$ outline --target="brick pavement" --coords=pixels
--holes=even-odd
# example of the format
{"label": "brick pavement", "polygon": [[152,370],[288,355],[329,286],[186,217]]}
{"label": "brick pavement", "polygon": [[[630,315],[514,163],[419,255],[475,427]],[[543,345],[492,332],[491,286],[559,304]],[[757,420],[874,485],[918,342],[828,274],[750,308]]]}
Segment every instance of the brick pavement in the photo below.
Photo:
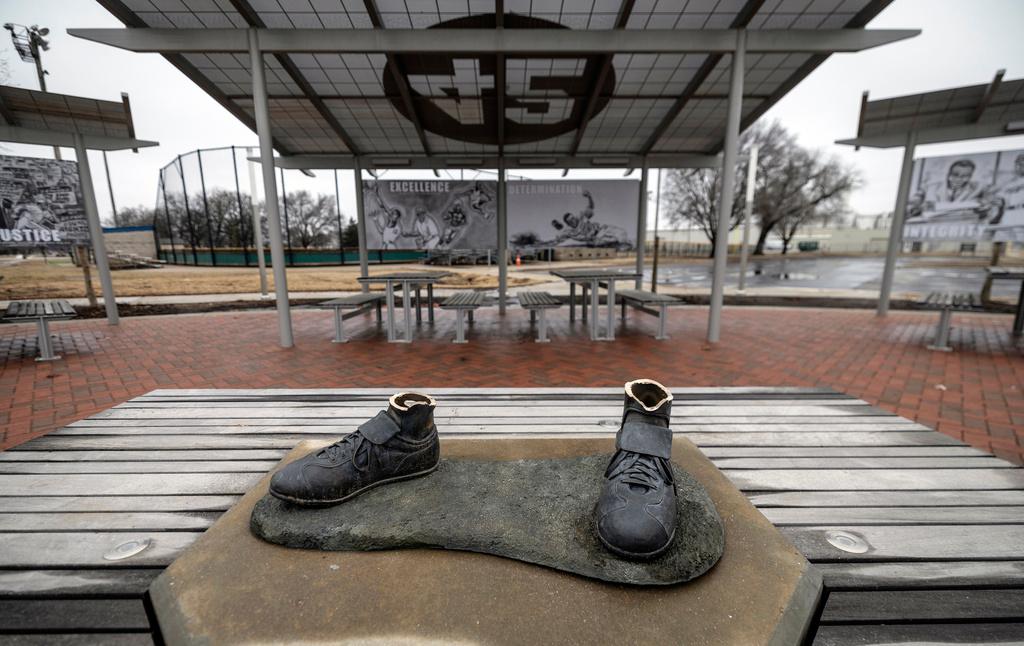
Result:
{"label": "brick pavement", "polygon": [[355,338],[344,346],[330,343],[333,328],[329,311],[294,311],[295,349],[279,349],[273,311],[126,318],[115,328],[97,319],[54,323],[55,347],[63,361],[35,363],[34,325],[0,326],[0,449],[12,446],[156,388],[249,388],[380,386],[611,386],[642,375],[678,386],[779,385],[831,387],[1020,463],[1024,461],[1024,347],[1012,341],[1009,315],[954,315],[953,353],[926,351],[937,317],[934,313],[896,312],[883,321],[867,310],[732,307],[725,311],[721,345],[709,349],[703,342],[707,313],[705,307],[684,307],[671,312],[667,343],[652,339],[655,318],[633,314],[615,343],[590,343],[579,320],[570,330],[565,308],[552,315],[551,344],[534,344],[526,315],[516,307],[501,320],[494,309],[479,311],[468,345],[453,345],[453,316],[439,310],[436,327],[421,326],[422,338],[413,344],[387,344],[369,315],[345,322]]}

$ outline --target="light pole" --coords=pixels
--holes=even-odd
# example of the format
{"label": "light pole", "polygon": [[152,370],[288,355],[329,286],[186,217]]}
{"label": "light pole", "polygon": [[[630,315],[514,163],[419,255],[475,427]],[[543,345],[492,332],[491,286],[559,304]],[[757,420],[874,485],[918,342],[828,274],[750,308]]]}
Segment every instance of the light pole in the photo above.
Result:
{"label": "light pole", "polygon": [[[40,90],[46,91],[45,76],[49,73],[42,67],[41,52],[49,50],[49,43],[45,38],[49,33],[49,29],[35,25],[29,27],[12,23],[6,23],[3,27],[11,33],[12,42],[22,61],[35,63]],[[53,146],[55,159],[60,160],[61,154],[58,146]]]}

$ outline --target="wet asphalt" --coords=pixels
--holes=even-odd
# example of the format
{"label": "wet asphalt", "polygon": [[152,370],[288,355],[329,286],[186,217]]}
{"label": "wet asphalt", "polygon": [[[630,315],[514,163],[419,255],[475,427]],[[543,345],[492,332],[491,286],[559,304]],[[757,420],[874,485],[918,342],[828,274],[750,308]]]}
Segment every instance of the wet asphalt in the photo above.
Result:
{"label": "wet asphalt", "polygon": [[[775,256],[766,259],[752,258],[748,263],[746,283],[748,287],[774,287],[879,290],[884,264],[884,257],[855,257],[851,258],[821,257],[802,258],[795,256],[785,259]],[[923,293],[938,291],[980,292],[986,276],[985,266],[978,266],[978,260],[923,258],[902,258],[898,261],[894,282],[894,292],[907,291]],[[698,288],[711,285],[711,262],[703,264],[674,264],[670,258],[659,261],[658,283]],[[993,283],[992,296],[1016,300],[1021,288],[1020,282],[1003,280]],[[735,287],[739,277],[739,263],[730,261],[727,272],[727,285]],[[649,265],[644,278],[650,280]]]}

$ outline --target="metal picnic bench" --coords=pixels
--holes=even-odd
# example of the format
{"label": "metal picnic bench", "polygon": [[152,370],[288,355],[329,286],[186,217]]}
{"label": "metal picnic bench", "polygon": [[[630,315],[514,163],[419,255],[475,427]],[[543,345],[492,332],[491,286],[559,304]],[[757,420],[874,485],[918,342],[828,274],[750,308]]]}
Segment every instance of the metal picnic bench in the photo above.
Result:
{"label": "metal picnic bench", "polygon": [[[1024,635],[1024,470],[911,421],[826,389],[754,388],[674,388],[673,430],[695,443],[824,574],[825,591],[807,643],[834,646],[871,643],[991,643],[1021,640]],[[150,644],[156,630],[145,594],[151,581],[301,439],[334,440],[375,413],[392,391],[376,389],[322,389],[314,390],[156,390],[0,454],[0,642]],[[438,399],[435,421],[444,437],[612,436],[621,418],[621,388],[465,389],[443,388],[428,391]],[[496,603],[497,612],[515,612]]]}
{"label": "metal picnic bench", "polygon": [[457,292],[447,297],[439,306],[443,309],[451,309],[456,311],[456,337],[453,342],[459,344],[467,343],[465,336],[465,318],[468,313],[469,322],[473,323],[474,311],[484,304],[485,296],[483,292],[466,290]]}
{"label": "metal picnic bench", "polygon": [[667,306],[683,305],[682,300],[673,296],[648,291],[623,289],[618,291],[618,296],[622,301],[622,320],[626,319],[627,305],[631,305],[636,309],[644,313],[650,314],[658,317],[658,331],[655,337],[660,340],[669,338],[666,332]]}
{"label": "metal picnic bench", "polygon": [[[347,342],[344,332],[343,323],[344,318],[357,316],[373,306],[376,311],[376,319],[379,324],[382,319],[381,305],[385,298],[384,294],[370,293],[360,293],[337,298],[320,303],[319,307],[326,309],[332,309],[334,313],[334,324],[335,332],[334,343],[343,343]],[[341,310],[352,310],[349,314],[343,315]]]}
{"label": "metal picnic bench", "polygon": [[936,291],[928,294],[920,300],[920,305],[926,309],[937,310],[941,313],[936,330],[936,336],[934,342],[926,347],[931,350],[949,352],[953,350],[948,344],[950,329],[951,318],[953,310],[962,311],[983,311],[983,307],[978,296],[971,293],[940,292]]}
{"label": "metal picnic bench", "polygon": [[41,361],[57,360],[62,357],[53,354],[53,348],[49,330],[49,321],[74,319],[77,314],[67,300],[33,300],[31,301],[14,301],[9,304],[2,318],[3,323],[18,323],[35,321],[37,325],[38,344],[40,355],[36,360]]}
{"label": "metal picnic bench", "polygon": [[551,309],[557,309],[562,306],[562,302],[550,293],[539,291],[521,291],[516,295],[520,306],[530,312],[531,323],[536,322],[539,312],[539,321],[536,342],[545,344],[551,340],[547,338],[547,332],[546,310]]}

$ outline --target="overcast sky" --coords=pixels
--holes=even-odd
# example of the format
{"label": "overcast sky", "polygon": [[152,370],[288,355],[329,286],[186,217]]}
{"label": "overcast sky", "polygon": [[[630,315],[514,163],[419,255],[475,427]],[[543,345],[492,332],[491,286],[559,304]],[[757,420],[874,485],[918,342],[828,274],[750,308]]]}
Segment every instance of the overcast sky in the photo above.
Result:
{"label": "overcast sky", "polygon": [[[834,55],[762,118],[779,120],[806,145],[838,154],[860,169],[866,184],[851,197],[852,210],[867,215],[893,209],[902,149],[854,151],[831,142],[855,135],[861,91],[868,90],[875,99],[962,85],[988,83],[997,69],[1006,68],[1008,79],[1024,77],[1024,0],[897,0],[868,26],[875,28],[920,28],[924,32],[916,38],[861,53]],[[256,145],[256,136],[157,54],[135,54],[73,38],[65,30],[74,27],[122,27],[121,23],[91,0],[0,0],[0,21],[50,27],[51,50],[44,54],[50,91],[117,101],[121,91],[129,93],[138,137],[161,142],[159,147],[108,154],[117,206],[155,205],[159,169],[180,154],[198,148]],[[918,147],[918,156],[1024,148],[1024,136]],[[1,36],[0,57],[6,62],[9,85],[37,89],[34,65],[20,61],[5,33]],[[314,181],[291,171],[286,180],[289,190],[306,187],[326,192],[333,189],[331,174],[320,172]],[[99,153],[90,153],[102,217],[109,218],[110,204]],[[340,173],[342,211],[354,213],[353,183],[349,172]],[[51,157],[49,148],[2,144],[3,153]],[[573,171],[572,177],[622,177],[621,172]],[[535,177],[559,177],[560,173],[531,172],[523,174]],[[73,151],[65,149],[65,158],[73,158]]]}

